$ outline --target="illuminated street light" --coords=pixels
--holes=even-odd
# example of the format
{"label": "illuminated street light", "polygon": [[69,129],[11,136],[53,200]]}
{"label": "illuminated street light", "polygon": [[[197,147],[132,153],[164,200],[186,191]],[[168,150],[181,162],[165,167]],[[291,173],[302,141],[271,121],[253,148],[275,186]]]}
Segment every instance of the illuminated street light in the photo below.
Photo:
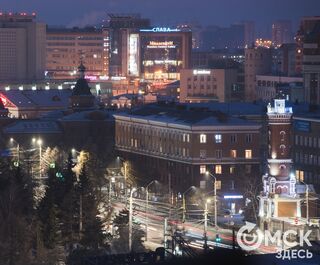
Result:
{"label": "illuminated street light", "polygon": [[159,182],[156,180],[151,181],[148,185],[147,185],[145,189],[146,189],[146,207],[145,211],[146,221],[146,228],[145,241],[149,240],[148,239],[148,207],[149,201],[148,196],[149,198],[149,192],[148,188],[153,184],[157,184]]}
{"label": "illuminated street light", "polygon": [[197,187],[194,186],[189,187],[184,193],[183,191],[182,198],[182,205],[183,213],[182,220],[183,224],[185,222],[186,208],[186,204],[185,195],[192,190],[193,190]]}
{"label": "illuminated street light", "polygon": [[217,219],[217,180],[215,176],[208,171],[207,170],[205,174],[213,178],[214,180],[214,212],[215,226],[216,230],[218,228]]}

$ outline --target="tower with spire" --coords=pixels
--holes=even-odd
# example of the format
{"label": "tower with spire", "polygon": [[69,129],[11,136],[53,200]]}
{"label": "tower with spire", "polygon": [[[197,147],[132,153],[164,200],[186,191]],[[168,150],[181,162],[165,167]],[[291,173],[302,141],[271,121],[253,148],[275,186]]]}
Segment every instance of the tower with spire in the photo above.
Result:
{"label": "tower with spire", "polygon": [[261,229],[262,228],[270,230],[278,226],[274,225],[283,222],[291,224],[295,224],[297,220],[302,221],[301,214],[301,205],[302,197],[297,193],[296,186],[296,178],[292,171],[292,166],[293,164],[291,156],[292,140],[292,116],[293,112],[291,107],[287,107],[285,99],[278,98],[274,100],[273,106],[269,103],[267,108],[268,130],[268,170],[262,178],[263,186],[263,190],[259,198],[259,216]]}
{"label": "tower with spire", "polygon": [[78,68],[78,79],[74,88],[73,89],[72,94],[70,98],[70,108],[74,111],[78,111],[94,109],[95,107],[95,98],[92,94],[90,90],[90,88],[86,79],[85,78],[85,73],[86,69],[81,60],[80,66]]}

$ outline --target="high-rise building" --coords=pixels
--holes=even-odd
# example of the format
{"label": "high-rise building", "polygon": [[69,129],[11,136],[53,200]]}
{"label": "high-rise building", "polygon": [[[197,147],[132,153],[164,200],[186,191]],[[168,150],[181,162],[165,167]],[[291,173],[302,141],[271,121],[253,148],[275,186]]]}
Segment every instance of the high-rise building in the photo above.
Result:
{"label": "high-rise building", "polygon": [[192,34],[190,30],[186,29],[180,29],[164,27],[156,27],[154,28],[141,29],[138,33],[130,34],[129,45],[130,49],[129,49],[128,72],[129,76],[139,76],[144,79],[152,81],[159,80],[160,82],[170,80],[180,80],[180,71],[183,69],[190,68],[191,66]]}
{"label": "high-rise building", "polygon": [[277,20],[279,21],[275,21],[272,25],[272,41],[274,46],[280,46],[283,44],[287,43],[291,43],[294,41],[292,35],[292,26],[291,21],[287,20]]}
{"label": "high-rise building", "polygon": [[106,79],[109,73],[109,42],[108,31],[105,29],[85,28],[81,29],[77,28],[70,29],[66,28],[49,28],[47,29],[46,68],[47,74],[49,78],[58,79],[74,79],[77,74],[78,67],[81,60],[85,63],[87,71],[86,72],[87,78],[92,81],[101,79]]}
{"label": "high-rise building", "polygon": [[128,67],[127,69],[128,61],[128,52],[130,44],[129,41],[129,37],[130,33],[135,32],[143,28],[150,28],[150,20],[145,18],[141,18],[140,14],[109,14],[109,18],[107,24],[105,25],[109,32],[110,42],[110,59],[109,70],[110,76],[122,76],[124,77],[128,75]]}
{"label": "high-rise building", "polygon": [[316,17],[306,17],[302,19],[299,30],[296,37],[297,45],[297,54],[296,58],[298,70],[302,70],[303,78],[304,78],[305,96],[306,101],[312,104],[320,104],[320,60],[319,56],[320,52],[320,16]]}
{"label": "high-rise building", "polygon": [[252,21],[242,21],[242,23],[244,26],[244,46],[247,47],[251,46],[255,41],[255,23]]}
{"label": "high-rise building", "polygon": [[257,99],[256,94],[256,75],[261,75],[270,73],[272,69],[272,56],[271,49],[260,47],[245,48],[245,101],[253,101]]}
{"label": "high-rise building", "polygon": [[45,53],[46,31],[46,24],[36,21],[36,13],[29,14],[25,13],[0,13],[0,81],[32,81],[44,79],[45,67]]}

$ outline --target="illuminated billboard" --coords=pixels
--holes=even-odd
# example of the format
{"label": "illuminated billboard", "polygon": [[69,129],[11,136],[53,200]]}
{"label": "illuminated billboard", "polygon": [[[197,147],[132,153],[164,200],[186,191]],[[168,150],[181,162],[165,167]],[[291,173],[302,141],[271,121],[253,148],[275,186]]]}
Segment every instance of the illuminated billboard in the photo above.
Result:
{"label": "illuminated billboard", "polygon": [[129,76],[133,76],[138,77],[139,75],[139,49],[138,51],[139,35],[137,34],[130,34],[129,41],[129,51],[128,58],[129,56],[128,63],[128,72]]}

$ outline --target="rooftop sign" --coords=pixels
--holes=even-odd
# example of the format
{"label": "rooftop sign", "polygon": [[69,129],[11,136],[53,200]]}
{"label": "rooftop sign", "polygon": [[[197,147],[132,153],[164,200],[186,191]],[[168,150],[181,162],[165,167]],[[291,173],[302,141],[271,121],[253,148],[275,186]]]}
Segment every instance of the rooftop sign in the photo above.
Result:
{"label": "rooftop sign", "polygon": [[140,32],[178,32],[181,30],[177,29],[172,29],[168,27],[155,27],[151,29],[141,29]]}

